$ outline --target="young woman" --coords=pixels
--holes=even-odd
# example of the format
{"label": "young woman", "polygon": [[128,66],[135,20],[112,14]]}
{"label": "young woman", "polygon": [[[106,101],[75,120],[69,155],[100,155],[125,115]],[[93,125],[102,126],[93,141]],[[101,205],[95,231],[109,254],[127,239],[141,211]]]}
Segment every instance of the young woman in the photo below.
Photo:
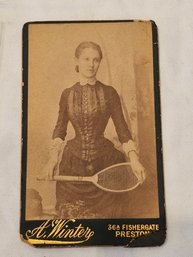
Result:
{"label": "young woman", "polygon": [[[125,156],[129,156],[133,170],[142,183],[145,178],[145,172],[143,167],[140,163],[136,152],[135,143],[133,142],[131,134],[125,121],[119,96],[113,87],[105,85],[96,79],[96,75],[102,59],[102,52],[100,46],[92,42],[82,42],[77,48],[75,52],[76,62],[76,70],[79,74],[79,81],[71,87],[64,90],[61,96],[59,106],[59,116],[53,134],[52,150],[50,155],[50,159],[46,168],[47,178],[52,179],[57,162],[62,143],[65,139],[68,121],[70,121],[75,130],[76,137],[67,142],[62,154],[62,159],[59,168],[59,175],[89,176],[95,174],[99,171],[111,165],[118,163],[125,162]],[[121,193],[121,194],[105,192],[99,189],[94,185],[90,183],[80,182],[56,182],[56,201],[57,199],[56,209],[61,211],[61,206],[66,206],[70,204],[74,206],[81,201],[88,213],[94,213],[94,217],[105,218],[117,218],[123,216],[123,206],[127,201],[128,193]],[[104,132],[108,122],[109,118],[112,118],[119,140],[122,144],[122,148],[125,154],[119,151],[114,147],[113,143],[104,137]]]}

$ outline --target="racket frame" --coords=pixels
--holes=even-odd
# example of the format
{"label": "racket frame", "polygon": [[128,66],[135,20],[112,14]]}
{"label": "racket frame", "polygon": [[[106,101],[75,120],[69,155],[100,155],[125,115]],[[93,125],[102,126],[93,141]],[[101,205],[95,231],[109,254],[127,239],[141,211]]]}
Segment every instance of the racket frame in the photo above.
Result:
{"label": "racket frame", "polygon": [[[90,182],[94,184],[95,186],[104,191],[114,193],[121,193],[131,191],[138,187],[140,184],[141,183],[133,171],[133,173],[136,177],[138,181],[134,186],[127,189],[119,190],[121,189],[116,190],[108,189],[98,184],[98,176],[102,173],[111,168],[114,168],[120,166],[125,166],[130,165],[131,167],[131,163],[129,162],[125,162],[123,163],[118,163],[110,166],[104,169],[103,169],[94,175],[90,176],[77,176],[59,175],[54,175],[52,180],[50,181],[62,181],[79,182]],[[45,178],[37,178],[37,180],[45,180]]]}

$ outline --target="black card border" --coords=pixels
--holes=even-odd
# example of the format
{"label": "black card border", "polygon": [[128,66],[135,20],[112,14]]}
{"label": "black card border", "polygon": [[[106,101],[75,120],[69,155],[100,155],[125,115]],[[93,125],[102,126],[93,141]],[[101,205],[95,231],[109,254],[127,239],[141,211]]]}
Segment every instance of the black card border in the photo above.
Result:
{"label": "black card border", "polygon": [[[159,218],[119,219],[97,219],[75,220],[92,228],[97,235],[97,230],[101,233],[101,229],[109,223],[114,224],[112,223],[147,224],[159,224],[160,230],[147,236],[138,238],[137,240],[128,239],[123,239],[119,240],[109,236],[106,240],[101,240],[100,235],[80,245],[82,246],[111,245],[120,245],[130,247],[156,246],[164,243],[166,236],[166,225],[165,204],[164,187],[163,164],[162,143],[161,134],[162,136],[161,127],[161,121],[160,90],[159,66],[158,41],[158,30],[155,22],[151,20],[152,28],[153,67],[154,73],[154,89],[155,111],[156,142],[157,160],[158,189],[159,201],[159,208],[160,216]],[[33,21],[25,23],[23,27],[22,40],[23,38],[22,73],[22,143],[21,176],[21,202],[20,225],[20,235],[22,240],[26,241],[25,235],[26,231],[40,225],[43,221],[38,220],[28,221],[25,220],[26,184],[27,153],[27,135],[28,113],[28,28],[30,24],[62,24],[85,23],[97,23],[144,22],[143,20],[82,20],[77,21]],[[33,246],[42,247],[51,247],[55,246],[60,247],[65,245],[56,245],[52,244],[44,245],[35,245]],[[77,245],[69,244],[64,246],[81,246]]]}

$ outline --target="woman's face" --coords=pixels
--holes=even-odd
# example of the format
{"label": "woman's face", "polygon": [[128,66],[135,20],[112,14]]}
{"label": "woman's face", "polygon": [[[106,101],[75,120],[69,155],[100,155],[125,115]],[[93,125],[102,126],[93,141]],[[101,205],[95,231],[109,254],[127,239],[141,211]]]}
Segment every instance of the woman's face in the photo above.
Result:
{"label": "woman's face", "polygon": [[82,76],[86,78],[91,78],[95,76],[97,72],[101,61],[100,56],[97,50],[90,48],[85,48],[81,53],[79,57],[78,59],[77,57],[77,64],[79,68],[79,71]]}

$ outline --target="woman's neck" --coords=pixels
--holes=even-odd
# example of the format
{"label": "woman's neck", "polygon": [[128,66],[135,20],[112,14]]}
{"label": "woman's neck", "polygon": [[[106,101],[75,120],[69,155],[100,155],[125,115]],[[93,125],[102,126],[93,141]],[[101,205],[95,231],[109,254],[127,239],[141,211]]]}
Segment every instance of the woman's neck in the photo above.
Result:
{"label": "woman's neck", "polygon": [[81,86],[82,84],[82,86],[87,84],[94,85],[96,82],[96,77],[89,78],[83,77],[80,73],[79,75],[79,81]]}

